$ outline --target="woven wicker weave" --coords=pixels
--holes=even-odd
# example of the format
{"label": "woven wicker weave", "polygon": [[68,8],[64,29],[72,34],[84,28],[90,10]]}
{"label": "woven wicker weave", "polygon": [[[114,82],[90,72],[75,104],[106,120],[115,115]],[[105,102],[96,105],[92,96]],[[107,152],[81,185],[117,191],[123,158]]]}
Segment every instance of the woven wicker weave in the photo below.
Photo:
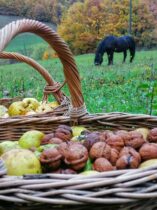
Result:
{"label": "woven wicker weave", "polygon": [[[78,175],[47,174],[39,175],[27,175],[23,177],[18,177],[4,176],[0,178],[0,200],[9,202],[20,203],[42,203],[66,205],[102,204],[106,204],[110,205],[117,204],[135,203],[144,199],[157,198],[157,167],[153,167],[151,168],[143,169],[121,170],[106,172],[88,176]],[[31,20],[19,20],[8,25],[0,31],[0,52],[6,47],[10,40],[18,34],[24,32],[32,32],[44,38],[56,51],[63,64],[65,77],[71,96],[71,105],[69,108],[67,115],[59,116],[49,116],[42,115],[38,116],[10,118],[6,119],[0,119],[0,140],[12,139],[12,140],[16,139],[24,132],[33,128],[38,129],[46,133],[54,130],[59,124],[71,124],[72,122],[76,122],[91,130],[112,129],[122,129],[131,130],[137,127],[146,127],[150,128],[157,127],[157,117],[153,116],[139,114],[113,113],[87,114],[87,113],[82,94],[79,76],[75,62],[69,49],[60,37],[48,27],[41,23]],[[6,56],[6,53],[1,53],[0,56]],[[2,176],[5,172],[2,168]]]}

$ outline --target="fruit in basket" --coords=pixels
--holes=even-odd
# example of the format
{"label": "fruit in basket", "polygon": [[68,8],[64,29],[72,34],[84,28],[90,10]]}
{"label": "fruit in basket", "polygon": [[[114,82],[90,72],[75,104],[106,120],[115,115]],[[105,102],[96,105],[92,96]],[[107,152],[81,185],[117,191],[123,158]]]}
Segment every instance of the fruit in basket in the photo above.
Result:
{"label": "fruit in basket", "polygon": [[21,148],[27,149],[36,148],[40,146],[42,138],[43,138],[45,134],[44,133],[37,130],[31,130],[26,132],[20,137],[19,142],[19,144]]}
{"label": "fruit in basket", "polygon": [[59,168],[61,164],[62,155],[58,148],[56,147],[52,147],[54,148],[50,148],[43,151],[40,156],[40,161],[44,168],[49,171],[55,170]]}
{"label": "fruit in basket", "polygon": [[118,134],[111,134],[107,137],[106,142],[107,144],[113,148],[114,148],[120,151],[124,146],[124,137],[122,135]]}
{"label": "fruit in basket", "polygon": [[24,104],[24,102],[20,101],[16,101],[18,102],[14,102],[9,106],[8,111],[9,116],[12,116],[25,115],[27,111],[26,110]]}
{"label": "fruit in basket", "polygon": [[97,158],[93,164],[93,169],[99,172],[110,171],[115,169],[115,167],[113,167],[111,163],[105,158]]}
{"label": "fruit in basket", "polygon": [[145,143],[145,139],[144,139],[142,134],[140,132],[134,131],[130,131],[129,133],[129,137],[131,138],[125,139],[124,140],[126,146],[130,146],[134,148],[134,149],[138,149]]}
{"label": "fruit in basket", "polygon": [[100,133],[98,132],[93,132],[91,133],[87,133],[84,137],[84,141],[82,141],[84,146],[89,150],[90,150],[93,145],[94,144],[99,141],[100,141]]}
{"label": "fruit in basket", "polygon": [[20,148],[20,147],[17,141],[5,141],[1,143],[0,144],[0,155],[1,155],[10,150]]}
{"label": "fruit in basket", "polygon": [[147,140],[150,130],[147,128],[139,128],[134,131],[136,131],[142,134],[145,141]]}
{"label": "fruit in basket", "polygon": [[59,125],[57,129],[55,131],[54,136],[64,141],[69,141],[72,137],[72,130],[70,126],[64,125]]}
{"label": "fruit in basket", "polygon": [[98,171],[94,170],[87,170],[89,171],[84,171],[79,174],[84,175],[88,175],[86,176],[90,175],[94,175],[100,173]]}
{"label": "fruit in basket", "polygon": [[39,107],[40,103],[34,98],[24,98],[23,100],[24,106],[27,112],[32,111],[34,111]]}
{"label": "fruit in basket", "polygon": [[151,130],[150,131],[148,135],[148,141],[151,142],[157,143],[157,128],[155,128]]}
{"label": "fruit in basket", "polygon": [[73,169],[77,171],[83,169],[85,166],[88,159],[88,152],[86,148],[81,144],[76,142],[66,142],[68,143],[64,143],[60,144],[59,149],[63,157],[63,159],[66,165]]}
{"label": "fruit in basket", "polygon": [[133,169],[138,167],[141,162],[141,158],[139,153],[134,149],[131,147],[124,147],[121,151],[119,155],[119,159],[117,160],[116,165],[117,169]]}
{"label": "fruit in basket", "polygon": [[47,145],[42,145],[37,148],[37,151],[42,152],[45,150],[52,148],[58,147],[58,144],[45,144]]}
{"label": "fruit in basket", "polygon": [[80,126],[72,126],[71,129],[72,129],[72,133],[73,137],[76,136],[82,135],[81,134],[81,132],[88,129],[84,128],[86,127]]}
{"label": "fruit in basket", "polygon": [[33,152],[30,151],[25,149],[13,149],[3,154],[1,157],[4,162],[5,166],[7,169],[7,174],[10,175],[21,176],[27,174],[37,174],[41,173],[41,167],[40,162]]}
{"label": "fruit in basket", "polygon": [[90,150],[89,155],[92,160],[102,157],[103,157],[109,160],[111,157],[111,147],[107,144],[104,142],[97,142],[94,144],[93,145]]}
{"label": "fruit in basket", "polygon": [[53,110],[46,102],[41,102],[37,109],[36,110],[37,113],[42,113],[49,112]]}
{"label": "fruit in basket", "polygon": [[157,158],[157,144],[153,143],[146,143],[140,148],[139,152],[141,156],[142,160],[147,160]]}
{"label": "fruit in basket", "polygon": [[87,171],[92,170],[92,165],[93,167],[92,161],[89,157],[84,168],[84,171]]}
{"label": "fruit in basket", "polygon": [[0,117],[5,117],[8,111],[8,110],[5,106],[1,105],[0,106]]}
{"label": "fruit in basket", "polygon": [[149,159],[151,160],[147,160],[140,164],[139,167],[140,168],[145,168],[153,166],[157,166],[157,159]]}
{"label": "fruit in basket", "polygon": [[35,111],[30,111],[26,112],[25,116],[27,116],[37,114]]}
{"label": "fruit in basket", "polygon": [[59,106],[59,103],[56,101],[52,101],[54,102],[49,102],[48,105],[51,106],[49,107],[53,109]]}

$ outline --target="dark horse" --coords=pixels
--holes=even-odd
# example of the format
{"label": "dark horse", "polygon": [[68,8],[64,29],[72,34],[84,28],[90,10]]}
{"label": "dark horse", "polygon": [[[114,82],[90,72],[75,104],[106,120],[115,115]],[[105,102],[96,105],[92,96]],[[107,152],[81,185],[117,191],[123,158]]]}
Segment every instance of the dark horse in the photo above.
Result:
{"label": "dark horse", "polygon": [[125,62],[127,55],[127,50],[131,51],[130,52],[130,62],[132,62],[134,58],[135,54],[135,47],[136,49],[134,38],[130,36],[123,36],[119,37],[113,36],[108,36],[100,42],[97,48],[95,56],[95,60],[94,61],[95,65],[101,65],[103,61],[103,56],[105,52],[107,53],[108,57],[108,65],[113,64],[113,56],[114,52],[122,52],[124,53],[124,57],[123,62]]}

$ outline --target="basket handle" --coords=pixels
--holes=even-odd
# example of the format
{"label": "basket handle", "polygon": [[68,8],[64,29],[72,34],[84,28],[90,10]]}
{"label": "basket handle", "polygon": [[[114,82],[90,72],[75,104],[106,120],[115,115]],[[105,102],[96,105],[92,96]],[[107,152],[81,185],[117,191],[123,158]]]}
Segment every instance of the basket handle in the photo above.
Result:
{"label": "basket handle", "polygon": [[[21,62],[24,62],[31,66],[41,74],[46,81],[49,87],[51,87],[52,90],[56,88],[55,87],[59,84],[57,83],[56,83],[46,69],[38,63],[33,59],[26,56],[22,55],[18,53],[10,52],[0,52],[0,58],[5,59],[14,59]],[[65,97],[63,93],[62,93],[59,88],[58,90],[54,91],[52,91],[52,93],[57,101],[59,102],[59,104],[63,101]]]}
{"label": "basket handle", "polygon": [[72,53],[66,43],[62,40],[58,34],[49,27],[44,24],[34,20],[26,19],[22,19],[24,20],[20,20],[10,23],[0,30],[0,52],[2,52],[11,40],[17,35],[21,33],[28,32],[34,33],[35,34],[41,37],[50,44],[52,48],[56,51],[63,65],[64,73],[67,84],[70,92],[72,105],[74,110],[78,108],[79,110],[82,106],[83,108],[85,107],[84,103],[84,99],[82,93],[80,79],[76,64],[73,57]]}

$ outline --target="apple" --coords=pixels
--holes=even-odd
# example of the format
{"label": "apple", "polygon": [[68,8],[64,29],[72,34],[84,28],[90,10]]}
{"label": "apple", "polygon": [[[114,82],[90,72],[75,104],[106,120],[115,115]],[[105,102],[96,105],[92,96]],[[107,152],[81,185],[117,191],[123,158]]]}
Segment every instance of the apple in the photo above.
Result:
{"label": "apple", "polygon": [[45,134],[44,133],[37,130],[31,130],[26,132],[20,137],[19,142],[19,144],[21,148],[27,149],[36,148],[40,146],[41,141]]}
{"label": "apple", "polygon": [[79,174],[84,175],[92,175],[100,173],[99,172],[95,170],[90,170],[82,172]]}
{"label": "apple", "polygon": [[32,110],[33,111],[30,111],[26,112],[25,116],[27,116],[37,114],[36,112]]}
{"label": "apple", "polygon": [[37,148],[38,153],[39,152],[42,152],[47,149],[52,148],[58,147],[58,144],[45,144],[47,145],[42,145]]}
{"label": "apple", "polygon": [[24,98],[22,102],[24,103],[24,106],[27,112],[30,111],[34,111],[39,107],[40,103],[34,98]]}
{"label": "apple", "polygon": [[5,106],[1,105],[0,106],[0,117],[3,117],[7,114],[8,110]]}
{"label": "apple", "polygon": [[80,126],[73,126],[71,127],[72,131],[73,137],[78,136],[80,136],[81,132],[88,129],[84,128],[86,127]]}
{"label": "apple", "polygon": [[153,166],[157,166],[157,159],[149,159],[151,160],[147,160],[140,164],[139,167],[140,168],[145,168]]}
{"label": "apple", "polygon": [[20,101],[16,102],[14,102],[10,105],[8,109],[8,113],[10,116],[25,115],[26,111],[24,106],[24,102]]}
{"label": "apple", "polygon": [[43,104],[42,102],[36,110],[37,113],[43,113],[48,112],[54,110],[45,102],[43,102]]}
{"label": "apple", "polygon": [[40,162],[33,152],[30,151],[25,149],[14,149],[4,153],[1,157],[1,158],[4,162],[4,164],[7,170],[7,175],[20,176],[27,174],[40,174],[41,172],[41,167]]}
{"label": "apple", "polygon": [[1,142],[0,145],[0,155],[1,155],[10,150],[20,148],[20,147],[17,141],[3,141],[5,142]]}
{"label": "apple", "polygon": [[142,134],[145,141],[146,141],[149,133],[149,129],[145,128],[139,128],[134,131],[136,131]]}
{"label": "apple", "polygon": [[52,101],[54,102],[49,102],[48,105],[53,109],[59,106],[59,103],[56,101]]}

